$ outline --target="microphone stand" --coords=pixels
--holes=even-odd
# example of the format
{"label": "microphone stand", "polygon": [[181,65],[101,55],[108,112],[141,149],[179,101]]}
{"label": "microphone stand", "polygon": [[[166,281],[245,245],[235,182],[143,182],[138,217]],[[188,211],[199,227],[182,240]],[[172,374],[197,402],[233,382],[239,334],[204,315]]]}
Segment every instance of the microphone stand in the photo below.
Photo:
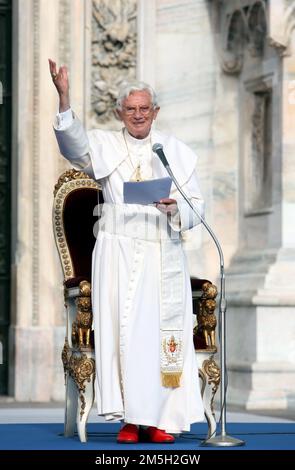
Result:
{"label": "microphone stand", "polygon": [[210,437],[203,441],[201,445],[210,446],[241,446],[245,444],[245,441],[229,436],[226,432],[226,389],[225,385],[226,363],[226,343],[225,314],[227,305],[225,295],[225,284],[224,261],[223,251],[217,238],[213,231],[189,199],[180,186],[173,173],[168,163],[168,162],[162,160],[162,158],[158,155],[165,167],[169,175],[172,179],[176,187],[195,214],[196,214],[211,236],[215,244],[219,254],[220,262],[220,298],[219,307],[220,329],[220,357],[221,369],[220,392],[220,399],[221,413],[220,417],[221,431],[220,435],[215,435],[215,437]]}

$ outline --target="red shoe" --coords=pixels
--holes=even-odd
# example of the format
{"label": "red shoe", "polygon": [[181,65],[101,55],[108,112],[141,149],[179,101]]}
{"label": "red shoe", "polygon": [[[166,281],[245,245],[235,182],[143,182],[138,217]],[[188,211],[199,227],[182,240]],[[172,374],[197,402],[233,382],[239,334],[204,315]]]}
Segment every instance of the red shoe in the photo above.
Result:
{"label": "red shoe", "polygon": [[155,427],[149,427],[146,429],[141,429],[141,434],[142,440],[147,440],[148,442],[157,443],[174,443],[175,441],[174,437],[163,430],[161,430]]}
{"label": "red shoe", "polygon": [[119,432],[117,438],[117,442],[120,443],[127,443],[131,444],[133,443],[137,443],[139,439],[139,430],[137,426],[133,424],[127,424],[123,426],[123,427]]}

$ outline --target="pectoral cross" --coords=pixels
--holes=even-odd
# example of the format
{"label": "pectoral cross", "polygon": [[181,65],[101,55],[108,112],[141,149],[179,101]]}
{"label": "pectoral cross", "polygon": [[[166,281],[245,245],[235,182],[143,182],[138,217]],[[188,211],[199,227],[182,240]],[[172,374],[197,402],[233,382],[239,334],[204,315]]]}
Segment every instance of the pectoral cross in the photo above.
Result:
{"label": "pectoral cross", "polygon": [[140,164],[138,164],[135,170],[135,174],[133,178],[132,177],[131,181],[139,182],[142,181],[141,173],[140,168]]}

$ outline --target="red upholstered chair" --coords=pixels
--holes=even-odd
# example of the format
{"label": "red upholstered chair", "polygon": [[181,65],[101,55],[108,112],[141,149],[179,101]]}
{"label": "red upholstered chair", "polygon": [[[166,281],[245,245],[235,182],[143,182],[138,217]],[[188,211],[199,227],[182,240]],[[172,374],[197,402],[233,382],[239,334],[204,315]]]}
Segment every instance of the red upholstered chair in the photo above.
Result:
{"label": "red upholstered chair", "polygon": [[[82,172],[72,169],[63,173],[60,177],[54,191],[53,218],[53,227],[56,244],[60,259],[64,278],[64,296],[67,319],[65,341],[62,353],[66,388],[64,434],[73,437],[76,425],[81,442],[87,442],[86,426],[88,418],[94,399],[95,362],[92,323],[91,292],[91,266],[92,252],[95,242],[95,237],[93,232],[98,213],[96,206],[104,201],[98,183]],[[198,279],[192,279],[193,304],[198,323],[194,330],[194,344],[198,353],[199,369],[205,412],[208,424],[208,436],[214,435],[216,427],[214,416],[213,401],[219,382],[219,369],[213,358],[216,349],[214,336],[216,321],[214,313],[216,289],[209,281]]]}

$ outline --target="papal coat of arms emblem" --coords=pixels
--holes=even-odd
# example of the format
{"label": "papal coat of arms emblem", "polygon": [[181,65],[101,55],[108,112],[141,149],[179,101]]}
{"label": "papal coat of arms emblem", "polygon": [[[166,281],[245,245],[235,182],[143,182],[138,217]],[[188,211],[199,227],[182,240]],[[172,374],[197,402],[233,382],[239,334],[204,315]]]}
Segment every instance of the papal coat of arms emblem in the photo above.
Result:
{"label": "papal coat of arms emblem", "polygon": [[170,339],[167,343],[168,347],[170,352],[172,353],[176,352],[177,348],[178,348],[178,344],[175,340],[175,337],[172,335]]}
{"label": "papal coat of arms emblem", "polygon": [[168,364],[177,363],[181,349],[181,341],[176,340],[175,336],[171,335],[170,337],[167,337],[163,339],[163,351],[166,358],[166,360]]}

